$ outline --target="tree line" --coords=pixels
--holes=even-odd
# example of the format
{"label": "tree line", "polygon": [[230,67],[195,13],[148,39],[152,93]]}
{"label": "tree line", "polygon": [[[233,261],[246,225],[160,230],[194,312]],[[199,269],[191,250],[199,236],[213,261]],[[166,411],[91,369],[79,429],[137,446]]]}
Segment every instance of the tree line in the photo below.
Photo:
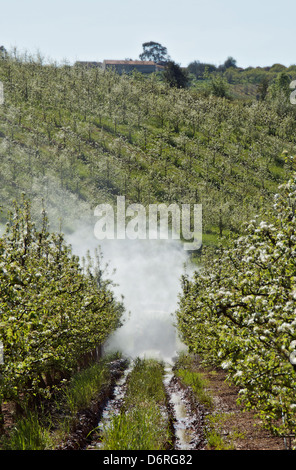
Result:
{"label": "tree line", "polygon": [[82,263],[67,244],[62,233],[49,231],[46,213],[43,211],[42,224],[38,229],[32,219],[29,202],[24,197],[21,202],[15,203],[0,242],[1,313],[0,336],[4,354],[3,364],[0,365],[0,401],[13,401],[22,407],[42,398],[50,398],[55,386],[60,385],[62,380],[69,378],[81,366],[100,355],[99,348],[107,337],[120,325],[123,309],[123,305],[115,299],[112,289],[112,282],[106,279],[99,252],[95,258],[87,257]]}
{"label": "tree line", "polygon": [[263,215],[250,219],[241,235],[232,238],[227,247],[220,246],[214,253],[205,254],[201,268],[192,279],[183,277],[183,292],[177,314],[179,331],[192,352],[199,354],[205,364],[221,367],[226,370],[228,379],[239,387],[239,399],[246,409],[254,409],[260,416],[266,427],[274,433],[285,438],[288,446],[295,448],[296,421],[295,416],[295,397],[296,375],[290,356],[295,349],[296,330],[295,317],[295,216],[296,176],[293,172],[288,181],[279,187],[278,193],[274,197],[272,209]]}

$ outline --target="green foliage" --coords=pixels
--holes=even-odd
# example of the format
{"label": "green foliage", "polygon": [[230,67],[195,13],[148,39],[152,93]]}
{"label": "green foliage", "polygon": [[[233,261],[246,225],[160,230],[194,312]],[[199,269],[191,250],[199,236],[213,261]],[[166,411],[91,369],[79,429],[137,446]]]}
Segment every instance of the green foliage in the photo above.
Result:
{"label": "green foliage", "polygon": [[1,437],[0,447],[4,450],[38,450],[53,449],[63,441],[67,439],[68,435],[77,425],[79,415],[78,412],[90,406],[93,399],[98,397],[103,390],[111,384],[111,376],[108,364],[115,357],[111,356],[106,356],[97,362],[74,374],[69,381],[63,381],[55,392],[54,397],[49,406],[45,402],[35,407],[31,408],[26,407],[22,410],[22,414],[18,416],[9,434]]}
{"label": "green foliage", "polygon": [[103,450],[164,450],[165,446],[166,432],[166,424],[159,408],[153,403],[144,407],[135,407],[127,413],[122,412],[118,415],[113,416],[110,425],[105,429],[102,436]]}
{"label": "green foliage", "polygon": [[207,408],[211,408],[213,404],[211,395],[206,391],[208,384],[204,378],[201,373],[197,372],[194,368],[194,363],[192,358],[190,355],[180,354],[176,363],[174,367],[174,372],[177,377],[179,377],[182,383],[187,386],[190,386],[200,403],[204,404]]}
{"label": "green foliage", "polygon": [[139,56],[140,59],[146,61],[153,61],[157,63],[165,62],[170,59],[169,58],[167,50],[167,48],[163,46],[159,43],[157,42],[152,41],[148,42],[142,43],[143,51]]}
{"label": "green foliage", "polygon": [[[244,69],[236,65],[236,61],[230,56],[222,65],[218,66],[211,64],[202,63],[195,61],[189,64],[187,68],[192,77],[199,81],[198,88],[201,89],[206,84],[207,78],[205,73],[208,69],[210,79],[219,73],[228,84],[229,97],[246,101],[253,101],[257,99],[262,99],[266,94],[268,84],[273,86],[285,75],[289,83],[296,78],[296,71],[295,66],[286,67],[280,64],[275,64],[271,67],[248,67]],[[197,86],[197,81],[194,85]]]}
{"label": "green foliage", "polygon": [[112,416],[110,424],[105,425],[102,437],[102,448],[105,450],[162,450],[166,449],[170,440],[170,435],[167,416],[165,412],[166,396],[163,381],[164,369],[162,364],[152,359],[141,359],[137,358],[133,368],[128,379],[126,391],[123,405],[119,414]]}
{"label": "green foliage", "polygon": [[267,77],[264,77],[259,84],[257,88],[258,95],[258,99],[260,100],[264,100],[266,98],[268,90],[269,82]]}
{"label": "green foliage", "polygon": [[229,56],[225,61],[222,67],[226,69],[231,68],[235,68],[237,67],[236,62],[237,62],[233,57]]}
{"label": "green foliage", "polygon": [[199,399],[200,403],[201,403],[211,408],[212,402],[210,395],[205,391],[206,385],[206,381],[202,378],[201,374],[198,374],[197,372],[184,369],[178,370],[177,375],[186,386],[190,386],[196,395]]}
{"label": "green foliage", "polygon": [[2,379],[1,386],[1,398],[20,400],[40,394],[46,396],[50,393],[50,388],[75,369],[81,357],[95,349],[119,324],[123,308],[114,298],[108,281],[103,279],[98,257],[95,266],[81,267],[78,257],[72,255],[70,247],[67,246],[61,233],[49,233],[46,216],[44,213],[41,229],[37,229],[31,219],[29,203],[24,199],[20,205],[16,203],[3,236],[0,240],[0,268],[1,294],[0,299],[1,311],[0,338],[4,347],[4,364],[0,366]]}
{"label": "green foliage", "polygon": [[[31,57],[10,57],[0,63],[0,78],[5,88],[5,102],[0,109],[0,149],[1,155],[0,196],[4,210],[10,208],[12,199],[19,199],[24,190],[32,202],[32,212],[34,220],[40,216],[40,192],[47,208],[53,207],[66,228],[70,219],[85,213],[85,206],[92,208],[99,203],[116,202],[116,195],[125,195],[127,202],[140,202],[146,206],[150,203],[201,203],[203,207],[203,228],[205,233],[213,226],[222,228],[222,235],[227,230],[239,232],[242,224],[251,215],[255,215],[260,207],[269,207],[271,198],[280,182],[287,176],[287,168],[280,156],[284,148],[292,153],[295,142],[295,108],[288,102],[269,100],[245,103],[209,95],[207,86],[199,91],[195,86],[183,88],[170,87],[155,75],[144,78],[138,75],[124,76],[94,68],[46,65]],[[225,96],[225,78],[221,74],[212,78],[214,95]],[[78,204],[72,199],[71,210],[63,205],[65,194],[75,194]],[[236,68],[230,67],[225,73],[241,74]]]}
{"label": "green foliage", "polygon": [[125,397],[125,407],[128,408],[137,404],[139,400],[148,402],[154,400],[164,405],[166,397],[164,388],[162,383],[164,371],[163,370],[163,365],[152,359],[146,359],[144,360],[137,358],[133,369],[128,380],[128,384]]}
{"label": "green foliage", "polygon": [[[103,281],[99,257],[95,265],[82,268],[60,233],[50,233],[45,214],[40,217],[40,192],[44,195],[45,203],[59,206],[57,195],[74,194],[73,205],[84,209],[102,202],[114,202],[117,195],[125,195],[128,202],[140,202],[145,205],[158,202],[199,203],[203,204],[203,227],[206,243],[216,246],[222,235],[242,232],[243,223],[272,207],[272,198],[278,187],[291,173],[291,160],[282,156],[294,153],[296,129],[295,109],[288,101],[288,82],[295,77],[295,68],[275,64],[271,67],[241,69],[231,60],[224,69],[208,67],[208,74],[200,81],[201,66],[191,70],[199,80],[187,88],[169,87],[157,74],[144,78],[136,74],[129,76],[69,65],[43,64],[42,58],[11,56],[2,50],[6,60],[0,60],[0,78],[5,88],[5,102],[0,109],[0,150],[1,156],[0,195],[3,208],[2,221],[7,222],[6,211],[11,208],[13,199],[20,201],[23,190],[31,201],[31,207],[25,200],[15,206],[0,243],[1,324],[0,339],[4,344],[5,362],[1,367],[1,398],[10,399],[37,395],[50,396],[53,385],[73,372],[82,354],[90,352],[119,325],[123,306],[115,301],[108,282]],[[276,203],[274,219],[265,224],[258,219],[249,223],[245,234],[232,242],[230,249],[224,242],[214,259],[205,252],[203,270],[190,282],[184,278],[178,321],[184,340],[192,350],[203,354],[206,362],[227,366],[231,378],[242,388],[241,397],[248,407],[259,407],[266,422],[277,432],[295,432],[294,374],[288,362],[289,343],[294,337],[294,181],[285,186]],[[267,78],[270,86],[261,88],[260,100],[237,101],[228,99],[235,87],[239,96],[242,87],[249,99],[257,96],[257,84]],[[140,393],[153,393],[155,383],[151,382]],[[282,428],[277,425],[283,415],[285,419]]]}
{"label": "green foliage", "polygon": [[110,374],[105,364],[102,360],[100,363],[96,363],[82,371],[75,374],[71,379],[69,384],[64,391],[64,399],[62,399],[65,410],[69,410],[72,415],[90,404],[92,399],[96,396],[103,386],[110,381]]}
{"label": "green foliage", "polygon": [[217,97],[224,98],[228,96],[228,86],[227,82],[224,77],[220,74],[215,74],[217,75],[211,75],[209,85],[209,93]]}
{"label": "green foliage", "polygon": [[207,448],[214,450],[233,450],[234,448],[232,441],[236,438],[244,439],[244,436],[234,431],[231,431],[230,435],[225,436],[223,430],[225,423],[229,418],[229,414],[224,414],[218,413],[214,415],[207,416],[207,428],[206,432],[207,444]]}
{"label": "green foliage", "polygon": [[172,61],[170,61],[166,63],[165,69],[163,73],[164,80],[168,83],[170,87],[182,88],[186,88],[189,82],[189,79],[186,71],[183,70],[179,65]]}
{"label": "green foliage", "polygon": [[215,65],[202,63],[199,61],[194,61],[188,65],[187,69],[189,73],[194,75],[196,79],[201,80],[204,78],[204,75],[207,68],[208,72],[213,72],[217,70],[217,68]]}
{"label": "green foliage", "polygon": [[50,438],[49,433],[47,429],[43,428],[39,421],[38,414],[35,412],[29,411],[26,416],[26,417],[19,420],[10,433],[9,440],[7,439],[4,444],[6,450],[44,450],[50,442]]}
{"label": "green foliage", "polygon": [[228,376],[240,389],[240,399],[246,407],[261,410],[263,421],[276,433],[285,435],[296,432],[295,407],[295,394],[296,378],[295,373],[289,361],[290,343],[296,338],[295,319],[295,219],[296,179],[294,175],[287,183],[281,186],[274,200],[273,211],[265,216],[265,221],[255,218],[248,223],[242,236],[235,237],[227,248],[222,247],[216,252],[214,257],[205,258],[201,271],[195,273],[193,280],[183,277],[183,294],[177,314],[179,328],[185,342],[193,352],[202,354],[205,363],[221,366],[228,371]]}

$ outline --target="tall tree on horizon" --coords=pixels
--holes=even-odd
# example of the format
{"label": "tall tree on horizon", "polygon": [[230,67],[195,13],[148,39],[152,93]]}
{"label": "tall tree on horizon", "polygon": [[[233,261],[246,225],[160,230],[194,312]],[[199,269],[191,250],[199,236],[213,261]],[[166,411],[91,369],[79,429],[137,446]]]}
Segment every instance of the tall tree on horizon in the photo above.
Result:
{"label": "tall tree on horizon", "polygon": [[153,61],[157,63],[167,63],[167,62],[170,58],[167,51],[167,48],[163,46],[159,43],[153,41],[142,43],[143,51],[138,57],[142,60],[149,60]]}

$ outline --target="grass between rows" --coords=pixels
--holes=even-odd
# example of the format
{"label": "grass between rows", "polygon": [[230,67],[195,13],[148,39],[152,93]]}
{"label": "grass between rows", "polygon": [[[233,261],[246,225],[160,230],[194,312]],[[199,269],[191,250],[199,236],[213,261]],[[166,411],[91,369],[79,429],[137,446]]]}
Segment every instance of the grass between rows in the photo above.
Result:
{"label": "grass between rows", "polygon": [[[167,398],[163,382],[164,370],[164,364],[152,359],[137,359],[127,381],[126,392],[122,408],[118,414],[113,414],[109,422],[104,423],[103,430],[98,436],[101,441],[101,449],[108,450],[167,450],[172,448],[172,436],[168,414],[166,410]],[[92,400],[110,383],[111,378],[108,362],[120,357],[116,354],[105,358],[73,376],[69,382],[59,390],[50,408],[46,406],[35,409],[26,409],[15,423],[8,435],[2,436],[0,440],[0,450],[36,450],[55,449],[75,427],[78,412],[89,405]],[[208,381],[204,379],[203,374],[196,370],[193,356],[181,353],[173,369],[175,374],[185,386],[191,387],[198,401],[205,406],[206,411],[205,422],[205,433],[207,441],[207,448],[218,450],[231,449],[230,443],[223,438],[222,433],[223,424],[226,418],[223,413],[215,413],[213,401],[208,389]]]}
{"label": "grass between rows", "polygon": [[123,405],[118,415],[114,414],[111,418],[110,422],[105,424],[101,437],[103,450],[165,450],[170,448],[171,435],[168,415],[166,411],[166,395],[163,381],[164,369],[164,365],[153,359],[141,359],[137,358],[134,365],[127,382],[126,394]]}
{"label": "grass between rows", "polygon": [[44,403],[32,409],[27,407],[17,419],[8,434],[3,435],[0,440],[0,450],[38,450],[55,449],[75,427],[77,420],[77,413],[81,410],[89,406],[92,400],[106,387],[111,383],[111,377],[108,363],[114,359],[119,357],[117,353],[114,355],[106,357],[74,375],[67,384],[62,385],[57,391],[53,399],[50,403]]}

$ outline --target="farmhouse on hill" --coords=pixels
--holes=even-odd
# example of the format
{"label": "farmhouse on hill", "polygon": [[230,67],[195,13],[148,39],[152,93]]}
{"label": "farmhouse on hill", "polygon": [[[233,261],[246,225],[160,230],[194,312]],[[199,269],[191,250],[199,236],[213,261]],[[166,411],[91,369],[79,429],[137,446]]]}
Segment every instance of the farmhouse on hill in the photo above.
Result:
{"label": "farmhouse on hill", "polygon": [[104,60],[102,66],[103,70],[110,69],[114,70],[120,74],[125,73],[129,73],[136,70],[144,74],[148,74],[163,70],[164,67],[152,61],[128,60]]}

